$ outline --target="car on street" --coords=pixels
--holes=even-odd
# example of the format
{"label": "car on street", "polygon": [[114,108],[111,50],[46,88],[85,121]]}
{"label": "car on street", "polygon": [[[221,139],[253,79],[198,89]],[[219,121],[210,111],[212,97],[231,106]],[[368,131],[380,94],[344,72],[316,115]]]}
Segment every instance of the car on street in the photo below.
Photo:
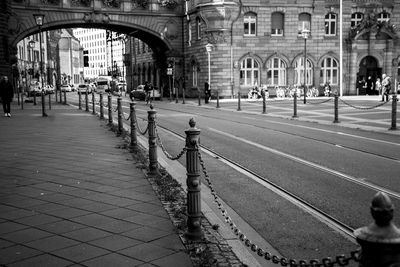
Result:
{"label": "car on street", "polygon": [[53,94],[55,91],[53,86],[52,85],[48,85],[44,87],[45,90],[45,94]]}
{"label": "car on street", "polygon": [[79,93],[83,94],[82,93],[86,94],[87,93],[91,93],[92,91],[91,87],[90,87],[86,84],[79,84],[77,88],[78,93]]}
{"label": "car on street", "polygon": [[[130,93],[130,97],[132,98],[132,97],[137,100],[145,100],[146,94],[144,90],[144,85],[138,85],[138,87]],[[151,89],[150,96],[150,97],[156,99],[160,99],[161,95],[160,90],[156,87],[154,87],[152,91]]]}
{"label": "car on street", "polygon": [[71,92],[72,90],[71,86],[70,86],[66,84],[62,85],[61,84],[60,90],[63,92]]}

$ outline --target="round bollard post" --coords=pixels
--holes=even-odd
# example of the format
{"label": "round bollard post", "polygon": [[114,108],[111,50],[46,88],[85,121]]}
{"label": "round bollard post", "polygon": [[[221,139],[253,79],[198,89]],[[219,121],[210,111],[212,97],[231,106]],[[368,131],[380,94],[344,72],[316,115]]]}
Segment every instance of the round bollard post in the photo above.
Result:
{"label": "round bollard post", "polygon": [[391,119],[392,117],[391,124],[391,128],[388,130],[397,130],[396,119],[397,121],[397,96],[395,93],[392,97],[392,113]]}
{"label": "round bollard post", "polygon": [[89,111],[89,102],[88,97],[88,93],[86,90],[85,97],[85,111]]}
{"label": "round bollard post", "polygon": [[62,91],[60,87],[59,96],[59,102],[61,105],[62,101]]}
{"label": "round bollard post", "polygon": [[190,128],[185,131],[186,135],[186,158],[187,180],[186,179],[187,187],[187,230],[186,235],[189,239],[194,240],[198,240],[202,238],[203,234],[201,227],[201,191],[200,168],[198,151],[199,143],[200,130],[196,128],[196,124],[193,118],[189,122]]}
{"label": "round bollard post", "polygon": [[199,90],[198,97],[198,106],[201,106],[201,99],[200,92]]}
{"label": "round bollard post", "polygon": [[45,96],[44,91],[43,89],[41,93],[42,109],[42,115],[43,117],[47,117],[48,115],[46,114],[45,103]]}
{"label": "round bollard post", "polygon": [[78,91],[78,107],[81,111],[82,107],[81,94],[81,93],[82,92]]}
{"label": "round bollard post", "polygon": [[33,96],[34,100],[33,104],[36,105],[37,105],[36,94],[36,92],[33,92]]}
{"label": "round bollard post", "polygon": [[119,97],[117,99],[117,109],[118,125],[118,133],[121,134],[122,134],[123,130],[123,123],[122,118],[123,120],[122,107],[122,99],[123,98]]}
{"label": "round bollard post", "polygon": [[95,105],[95,95],[93,90],[92,92],[92,114],[96,114]]}
{"label": "round bollard post", "polygon": [[295,93],[294,95],[293,102],[294,100],[293,105],[293,116],[291,117],[296,118],[298,117],[297,112],[297,93]]}
{"label": "round bollard post", "polygon": [[114,124],[113,123],[112,110],[112,97],[109,93],[108,98],[108,120],[110,125]]}
{"label": "round bollard post", "polygon": [[22,93],[21,96],[21,108],[23,111],[24,107],[24,93]]}
{"label": "round bollard post", "polygon": [[264,90],[260,91],[262,92],[263,109],[262,114],[266,114],[266,99],[265,92]]}
{"label": "round bollard post", "polygon": [[182,95],[182,104],[185,104],[185,88],[183,88]]}
{"label": "round bollard post", "polygon": [[64,103],[62,104],[66,105],[67,103],[67,98],[66,89],[64,92]]}
{"label": "round bollard post", "polygon": [[238,92],[238,106],[237,111],[241,111],[241,94],[242,93]]}
{"label": "round bollard post", "polygon": [[219,99],[219,91],[217,90],[216,92],[217,104],[216,108],[220,108]]}
{"label": "round bollard post", "polygon": [[130,126],[131,130],[130,135],[131,138],[130,147],[132,151],[136,152],[138,147],[137,143],[136,126],[136,122],[135,105],[136,105],[135,102],[131,102],[130,105],[130,120],[131,118]]}
{"label": "round bollard post", "polygon": [[49,92],[49,110],[51,110],[51,95]]}
{"label": "round bollard post", "polygon": [[103,94],[102,92],[99,93],[100,101],[100,105],[99,103],[100,107],[100,119],[104,119],[104,109],[103,105],[104,107]]}
{"label": "round bollard post", "polygon": [[150,105],[151,110],[148,111],[148,134],[149,154],[149,175],[154,175],[158,174],[158,169],[157,152],[156,135],[156,131],[155,126],[156,128],[155,121],[156,113],[157,113],[154,109],[152,105]]}
{"label": "round bollard post", "polygon": [[338,114],[338,97],[339,99],[338,95],[335,95],[334,98],[334,119],[333,123],[339,123]]}
{"label": "round bollard post", "polygon": [[360,262],[360,267],[381,267],[400,266],[400,231],[392,222],[394,210],[394,206],[391,200],[387,194],[379,191],[374,197],[370,208],[371,214],[374,220],[374,222],[368,226],[356,229],[354,232],[357,242],[361,245]]}
{"label": "round bollard post", "polygon": [[175,103],[178,103],[179,102],[178,97],[178,88],[176,88],[175,93]]}

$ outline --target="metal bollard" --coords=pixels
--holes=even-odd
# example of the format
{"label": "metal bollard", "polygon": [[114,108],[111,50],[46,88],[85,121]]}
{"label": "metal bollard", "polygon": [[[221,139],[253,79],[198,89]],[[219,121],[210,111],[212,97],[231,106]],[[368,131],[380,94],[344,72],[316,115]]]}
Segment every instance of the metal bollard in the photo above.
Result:
{"label": "metal bollard", "polygon": [[238,92],[238,106],[237,111],[241,111],[241,94],[242,93]]}
{"label": "metal bollard", "polygon": [[131,130],[130,135],[131,138],[130,147],[133,152],[137,151],[138,146],[137,142],[136,127],[136,122],[135,105],[136,105],[135,102],[131,102],[130,105],[130,114],[131,122],[130,126]]}
{"label": "metal bollard", "polygon": [[297,112],[297,93],[294,94],[293,111],[293,116],[291,117],[296,118],[298,117]]}
{"label": "metal bollard", "polygon": [[78,91],[78,107],[81,111],[82,108],[81,97],[81,93],[82,92]]}
{"label": "metal bollard", "polygon": [[59,102],[61,105],[62,101],[62,91],[60,87],[60,91],[58,92],[60,92],[59,97]]}
{"label": "metal bollard", "polygon": [[203,232],[201,228],[201,220],[202,216],[201,211],[201,191],[200,168],[198,153],[199,138],[200,134],[200,129],[195,128],[196,123],[192,117],[189,122],[190,128],[185,131],[186,135],[186,160],[187,178],[186,182],[187,186],[187,225],[188,229],[185,235],[192,240],[197,240],[203,238]]}
{"label": "metal bollard", "polygon": [[183,101],[182,99],[182,104],[185,104],[185,88],[183,88],[182,95]]}
{"label": "metal bollard", "polygon": [[122,118],[123,120],[122,107],[122,99],[123,98],[119,97],[117,99],[117,109],[118,125],[118,134],[121,134],[123,131],[123,123]]}
{"label": "metal bollard", "polygon": [[216,108],[220,108],[219,99],[219,91],[217,90],[216,92],[217,104]]}
{"label": "metal bollard", "polygon": [[335,95],[334,98],[334,119],[333,123],[339,123],[338,114],[338,97],[339,99],[338,95]]}
{"label": "metal bollard", "polygon": [[51,110],[51,95],[49,92],[49,110]]}
{"label": "metal bollard", "polygon": [[114,124],[113,123],[112,110],[112,97],[109,93],[108,98],[108,120],[110,125]]}
{"label": "metal bollard", "polygon": [[96,114],[95,105],[95,95],[93,90],[92,93],[92,114],[95,115]]}
{"label": "metal bollard", "polygon": [[175,93],[175,103],[176,103],[180,102],[178,100],[178,88],[176,88]]}
{"label": "metal bollard", "polygon": [[392,97],[392,115],[391,128],[388,130],[397,130],[396,119],[397,121],[397,96],[395,93]]}
{"label": "metal bollard", "polygon": [[46,114],[45,105],[45,95],[43,89],[41,93],[42,109],[42,115],[43,117],[47,117],[48,115]]}
{"label": "metal bollard", "polygon": [[148,111],[148,134],[149,154],[149,175],[157,175],[158,173],[157,150],[156,137],[156,132],[155,126],[156,128],[155,121],[156,113],[157,113],[152,105],[150,105],[151,110]]}
{"label": "metal bollard", "polygon": [[33,104],[36,105],[37,105],[36,94],[36,92],[33,93],[34,100]]}
{"label": "metal bollard", "polygon": [[22,93],[21,96],[21,110],[25,109],[24,108],[24,93]]}
{"label": "metal bollard", "polygon": [[263,109],[262,114],[266,114],[266,99],[265,92],[266,91],[262,90],[262,95],[263,105]]}
{"label": "metal bollard", "polygon": [[85,96],[85,111],[89,111],[88,95],[88,91],[86,91]]}
{"label": "metal bollard", "polygon": [[374,222],[368,226],[356,229],[354,232],[357,242],[361,245],[360,262],[359,267],[382,267],[399,266],[400,262],[400,231],[392,222],[394,210],[394,206],[391,200],[387,194],[379,191],[374,197],[370,209]]}
{"label": "metal bollard", "polygon": [[64,103],[62,104],[66,105],[67,103],[67,93],[65,89],[64,94]]}
{"label": "metal bollard", "polygon": [[100,99],[100,119],[104,119],[104,109],[103,104],[104,106],[103,99],[103,93],[101,92],[99,93]]}
{"label": "metal bollard", "polygon": [[199,90],[198,97],[198,106],[201,106],[201,99],[200,92]]}

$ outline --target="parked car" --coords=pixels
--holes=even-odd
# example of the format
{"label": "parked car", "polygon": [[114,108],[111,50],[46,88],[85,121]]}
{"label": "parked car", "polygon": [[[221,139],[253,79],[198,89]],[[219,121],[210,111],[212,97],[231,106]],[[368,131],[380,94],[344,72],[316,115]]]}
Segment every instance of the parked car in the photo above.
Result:
{"label": "parked car", "polygon": [[52,85],[48,85],[44,87],[45,90],[45,94],[53,94],[55,91],[53,86]]}
{"label": "parked car", "polygon": [[77,90],[79,94],[79,91],[82,95],[82,93],[86,94],[87,93],[91,93],[92,91],[92,89],[86,84],[79,84]]}
{"label": "parked car", "polygon": [[30,91],[29,89],[30,96],[32,96],[37,95],[35,96],[41,95],[42,90],[41,90],[40,86],[35,84],[31,84],[30,87]]}
{"label": "parked car", "polygon": [[60,89],[63,93],[64,91],[67,92],[71,92],[72,90],[71,86],[70,86],[66,84],[62,85],[61,85]]}
{"label": "parked car", "polygon": [[[134,99],[141,100],[145,100],[146,94],[144,90],[144,85],[139,85],[137,88],[130,93],[130,97],[132,100],[132,96]],[[150,97],[156,99],[160,99],[161,95],[160,90],[156,87],[154,87],[153,90],[150,91]]]}
{"label": "parked car", "polygon": [[126,91],[126,86],[128,85],[124,82],[119,82],[118,81],[117,86],[119,90],[119,91],[124,92]]}

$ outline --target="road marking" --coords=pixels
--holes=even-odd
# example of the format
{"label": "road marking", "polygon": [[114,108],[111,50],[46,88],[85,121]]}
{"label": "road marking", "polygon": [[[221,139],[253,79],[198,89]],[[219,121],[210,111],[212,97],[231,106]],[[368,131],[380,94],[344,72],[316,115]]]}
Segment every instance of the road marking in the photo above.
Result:
{"label": "road marking", "polygon": [[400,194],[397,192],[389,190],[380,186],[375,185],[368,182],[362,181],[357,178],[329,168],[323,166],[300,158],[286,153],[254,142],[248,140],[216,129],[208,128],[209,130],[214,132],[231,138],[264,150],[269,152],[283,157],[313,168],[339,177],[346,180],[373,190],[377,191],[381,191],[397,199],[400,199]]}

